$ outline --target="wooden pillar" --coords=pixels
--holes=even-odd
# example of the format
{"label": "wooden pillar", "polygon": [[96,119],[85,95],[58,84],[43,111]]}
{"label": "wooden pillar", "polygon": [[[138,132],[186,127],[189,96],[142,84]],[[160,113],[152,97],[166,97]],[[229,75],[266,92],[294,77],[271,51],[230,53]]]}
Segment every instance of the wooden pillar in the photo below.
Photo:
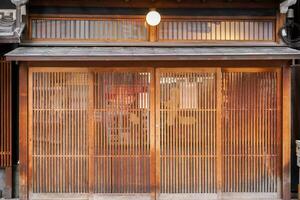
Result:
{"label": "wooden pillar", "polygon": [[283,200],[287,200],[291,198],[291,143],[291,70],[290,66],[287,65],[283,67],[282,89],[283,100],[282,105],[282,131],[283,137],[282,144],[283,148],[282,153],[282,184]]}
{"label": "wooden pillar", "polygon": [[156,194],[156,156],[155,141],[156,143],[155,132],[155,128],[154,130],[155,124],[155,111],[156,107],[155,102],[155,70],[153,69],[151,70],[150,89],[150,157],[151,161],[150,168],[150,177],[151,195],[151,199],[153,200],[157,199]]}
{"label": "wooden pillar", "polygon": [[28,125],[27,120],[28,104],[28,68],[26,63],[22,63],[20,64],[19,73],[19,163],[20,171],[19,192],[19,196],[20,200],[24,200],[28,199],[28,151],[27,153],[28,145],[27,136],[28,132],[27,131]]}

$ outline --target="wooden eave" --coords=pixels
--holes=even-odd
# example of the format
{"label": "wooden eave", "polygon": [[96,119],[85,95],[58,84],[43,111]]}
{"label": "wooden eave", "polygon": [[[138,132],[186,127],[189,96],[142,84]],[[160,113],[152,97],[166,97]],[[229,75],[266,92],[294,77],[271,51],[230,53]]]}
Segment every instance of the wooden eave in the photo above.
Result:
{"label": "wooden eave", "polygon": [[169,61],[196,60],[285,60],[300,59],[300,51],[285,47],[20,47],[7,54],[6,55],[6,59],[12,61],[156,61],[154,60]]}

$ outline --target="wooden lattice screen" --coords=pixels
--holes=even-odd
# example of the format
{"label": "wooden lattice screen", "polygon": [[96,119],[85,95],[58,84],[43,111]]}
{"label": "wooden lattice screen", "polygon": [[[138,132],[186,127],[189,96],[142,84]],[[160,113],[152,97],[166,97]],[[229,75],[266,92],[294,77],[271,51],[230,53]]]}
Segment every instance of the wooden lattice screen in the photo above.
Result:
{"label": "wooden lattice screen", "polygon": [[[70,42],[148,42],[153,40],[157,42],[248,42],[275,42],[276,36],[276,16],[263,17],[225,16],[216,18],[200,16],[179,17],[171,16],[164,16],[160,24],[154,29],[155,33],[150,33],[152,31],[145,21],[145,16],[95,16],[68,16],[70,17],[34,15],[30,16],[28,34],[28,39],[32,41],[37,41],[41,42],[45,41]],[[155,39],[151,38],[154,34]]]}
{"label": "wooden lattice screen", "polygon": [[32,17],[30,21],[30,28],[29,38],[32,40],[37,40],[44,41],[42,40],[59,41],[132,41],[148,41],[148,31],[145,25],[144,19],[140,17],[126,17],[126,16],[117,18],[111,17],[106,17],[100,16],[98,17],[70,17],[66,18],[58,17]]}
{"label": "wooden lattice screen", "polygon": [[207,41],[205,42],[214,41],[275,41],[275,20],[269,19],[260,20],[254,19],[211,19],[206,20],[204,19],[166,19],[159,25],[158,40],[161,41]]}
{"label": "wooden lattice screen", "polygon": [[29,145],[30,191],[32,199],[55,198],[72,198],[87,199],[92,195],[97,198],[111,198],[138,194],[140,198],[148,199],[155,196],[159,199],[169,198],[176,199],[250,197],[279,198],[281,194],[281,91],[281,71],[277,69],[260,69],[196,68],[174,69],[170,68],[156,69],[156,74],[152,68],[81,69],[75,68],[30,68],[29,82],[30,86],[29,95]]}
{"label": "wooden lattice screen", "polygon": [[11,75],[12,77],[11,70],[11,62],[8,62],[3,59],[5,58],[0,58],[0,167],[7,167],[11,166],[12,158],[12,140],[11,136],[12,132],[11,121],[11,87]]}

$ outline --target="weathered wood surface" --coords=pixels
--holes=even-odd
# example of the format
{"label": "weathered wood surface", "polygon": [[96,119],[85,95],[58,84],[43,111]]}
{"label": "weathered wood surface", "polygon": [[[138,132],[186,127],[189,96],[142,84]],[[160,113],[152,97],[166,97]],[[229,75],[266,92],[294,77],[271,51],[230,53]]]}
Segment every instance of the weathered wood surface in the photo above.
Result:
{"label": "weathered wood surface", "polygon": [[6,60],[27,61],[54,61],[52,60],[61,61],[131,61],[133,60],[138,61],[163,60],[167,61],[182,60],[281,60],[300,59],[300,51],[285,47],[255,47],[251,48],[247,47],[20,47],[6,54]]}

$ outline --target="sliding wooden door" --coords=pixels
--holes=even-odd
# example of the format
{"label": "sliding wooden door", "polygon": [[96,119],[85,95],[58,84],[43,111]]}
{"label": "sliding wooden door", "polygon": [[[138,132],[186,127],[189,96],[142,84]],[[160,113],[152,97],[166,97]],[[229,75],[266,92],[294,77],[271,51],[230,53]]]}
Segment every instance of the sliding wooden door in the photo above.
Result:
{"label": "sliding wooden door", "polygon": [[30,199],[116,199],[120,198],[159,199],[178,199],[263,198],[281,198],[281,168],[282,137],[281,126],[281,69],[271,68],[233,68],[94,68],[30,68],[29,73],[29,193]]}
{"label": "sliding wooden door", "polygon": [[217,120],[217,109],[218,105],[217,96],[217,84],[218,82],[217,69],[206,69],[201,68],[197,69],[158,69],[156,87],[157,91],[156,102],[157,100],[156,117],[157,121],[160,125],[156,132],[159,137],[156,143],[159,153],[156,161],[160,164],[157,169],[160,173],[158,173],[157,183],[159,183],[158,199],[194,199],[205,198],[203,199],[217,198],[217,158],[218,154],[217,139],[218,131],[216,126]]}
{"label": "sliding wooden door", "polygon": [[239,68],[231,69],[211,68],[207,69],[203,68],[165,68],[156,70],[156,121],[159,125],[156,130],[157,164],[157,195],[158,199],[182,199],[251,198],[281,198],[281,103],[280,99],[281,93],[281,71],[277,69]]}
{"label": "sliding wooden door", "polygon": [[71,69],[67,70],[57,69],[30,69],[29,82],[29,163],[30,199],[54,198],[58,197],[62,198],[66,197],[71,198],[75,196],[74,194],[81,194],[89,192],[89,143],[91,131],[89,127],[89,75],[87,70],[81,69]]}
{"label": "sliding wooden door", "polygon": [[222,190],[223,196],[229,198],[233,197],[240,198],[242,197],[255,198],[259,197],[268,199],[272,198],[277,199],[281,197],[281,154],[282,150],[281,117],[281,73],[280,69],[226,69],[223,71],[222,88],[223,92],[222,115],[222,172],[223,176],[222,183]]}
{"label": "sliding wooden door", "polygon": [[96,70],[93,73],[93,89],[94,101],[93,105],[94,135],[93,151],[94,157],[93,163],[94,169],[94,192],[98,198],[105,197],[111,199],[120,197],[127,198],[150,199],[151,195],[151,175],[154,179],[153,169],[151,167],[151,152],[154,146],[153,114],[151,98],[154,97],[152,84],[153,80],[153,74],[151,69],[135,69],[133,70],[127,69],[105,70]]}

